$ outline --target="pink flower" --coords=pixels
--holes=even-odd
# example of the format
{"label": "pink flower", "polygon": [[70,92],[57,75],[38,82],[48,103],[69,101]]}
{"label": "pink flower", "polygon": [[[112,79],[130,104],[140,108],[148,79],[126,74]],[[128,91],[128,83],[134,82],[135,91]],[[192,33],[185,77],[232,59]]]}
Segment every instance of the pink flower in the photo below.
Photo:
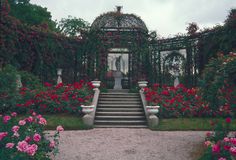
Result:
{"label": "pink flower", "polygon": [[221,157],[217,160],[226,160],[226,158]]}
{"label": "pink flower", "polygon": [[57,126],[56,130],[59,132],[64,131],[64,128],[60,125],[58,126]]}
{"label": "pink flower", "polygon": [[40,115],[37,115],[38,120],[39,119],[42,118],[42,115],[38,114]]}
{"label": "pink flower", "polygon": [[224,140],[224,142],[229,142],[231,140],[227,137],[225,137]]}
{"label": "pink flower", "polygon": [[26,152],[26,150],[28,147],[28,143],[27,142],[23,140],[23,141],[18,142],[18,144],[16,148],[18,149],[18,151],[22,152]]}
{"label": "pink flower", "polygon": [[210,141],[206,141],[205,140],[204,145],[208,147],[209,146],[212,144]]}
{"label": "pink flower", "polygon": [[13,143],[7,143],[5,147],[8,148],[13,148],[15,144]]}
{"label": "pink flower", "polygon": [[36,133],[35,133],[33,137],[33,139],[35,142],[39,142],[41,139],[41,138],[40,134]]}
{"label": "pink flower", "polygon": [[55,141],[53,140],[51,140],[49,146],[50,148],[54,148],[55,146]]}
{"label": "pink flower", "polygon": [[32,116],[36,116],[37,115],[34,111],[32,114]]}
{"label": "pink flower", "polygon": [[11,117],[7,115],[3,117],[3,122],[6,124],[11,118]]}
{"label": "pink flower", "polygon": [[206,135],[208,137],[212,136],[212,133],[211,132],[207,132]]}
{"label": "pink flower", "polygon": [[236,138],[230,138],[230,142],[235,145],[236,145]]}
{"label": "pink flower", "polygon": [[216,144],[215,143],[212,147],[212,152],[217,153],[221,152],[220,151],[220,146]]}
{"label": "pink flower", "polygon": [[231,119],[232,118],[228,117],[225,119],[226,123],[231,123]]}
{"label": "pink flower", "polygon": [[27,121],[30,123],[32,123],[34,119],[33,118],[32,116],[28,116],[30,117],[26,118],[26,122]]}
{"label": "pink flower", "polygon": [[26,121],[24,120],[20,120],[18,124],[22,126],[26,124]]}
{"label": "pink flower", "polygon": [[18,132],[14,132],[13,136],[15,137],[19,137],[20,136]]}
{"label": "pink flower", "polygon": [[26,137],[24,141],[26,141],[28,144],[31,140],[31,137],[27,136]]}
{"label": "pink flower", "polygon": [[46,125],[47,123],[46,119],[44,118],[39,118],[39,124]]}
{"label": "pink flower", "polygon": [[231,147],[230,149],[230,153],[234,156],[236,156],[236,147]]}
{"label": "pink flower", "polygon": [[12,117],[16,117],[17,115],[17,113],[16,112],[12,112],[11,115]]}
{"label": "pink flower", "polygon": [[0,132],[0,141],[9,134],[8,133],[8,132]]}
{"label": "pink flower", "polygon": [[14,126],[13,125],[12,130],[15,134],[16,131],[17,133],[20,127],[18,126]]}
{"label": "pink flower", "polygon": [[25,151],[28,155],[33,156],[34,156],[34,155],[36,152],[38,148],[39,147],[35,144],[31,144],[33,145],[28,145],[27,149]]}

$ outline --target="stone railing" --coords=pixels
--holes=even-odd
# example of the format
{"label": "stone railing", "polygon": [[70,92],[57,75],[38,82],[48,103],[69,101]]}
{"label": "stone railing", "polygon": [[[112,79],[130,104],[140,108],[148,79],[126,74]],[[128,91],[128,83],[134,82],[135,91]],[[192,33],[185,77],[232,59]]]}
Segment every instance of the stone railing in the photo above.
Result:
{"label": "stone railing", "polygon": [[145,81],[141,81],[139,82],[138,83],[138,84],[140,88],[140,90],[139,91],[142,102],[142,103],[144,110],[145,114],[148,124],[149,128],[153,128],[157,126],[159,123],[159,119],[156,114],[157,114],[159,110],[159,106],[148,106],[147,103],[144,93],[144,88],[147,87],[147,82]]}
{"label": "stone railing", "polygon": [[91,105],[87,106],[82,105],[82,112],[85,114],[82,119],[84,124],[87,125],[87,126],[92,128],[94,124],[94,120],[97,106],[98,102],[98,100],[100,92],[99,88],[100,86],[100,81],[92,81],[92,83],[95,88],[93,89],[94,91],[93,101],[92,101]]}

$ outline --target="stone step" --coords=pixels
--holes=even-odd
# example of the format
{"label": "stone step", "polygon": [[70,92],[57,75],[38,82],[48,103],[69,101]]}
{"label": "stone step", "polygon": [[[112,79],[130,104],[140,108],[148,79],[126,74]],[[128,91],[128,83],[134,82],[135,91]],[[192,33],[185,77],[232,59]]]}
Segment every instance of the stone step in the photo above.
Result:
{"label": "stone step", "polygon": [[95,121],[95,125],[145,125],[147,124],[146,120],[95,120],[94,123]]}
{"label": "stone step", "polygon": [[147,125],[95,125],[96,128],[147,128]]}
{"label": "stone step", "polygon": [[118,96],[139,96],[139,93],[119,93],[113,92],[110,92],[106,93],[101,93],[100,96],[104,96],[103,95],[105,96],[107,95]]}
{"label": "stone step", "polygon": [[95,120],[145,120],[145,117],[143,116],[100,116],[96,115]]}
{"label": "stone step", "polygon": [[99,100],[98,102],[98,106],[100,104],[141,104],[141,103],[140,99],[139,101],[120,101],[122,100],[118,101],[113,100],[115,101],[105,101]]}
{"label": "stone step", "polygon": [[140,95],[136,95],[122,94],[112,94],[102,95],[100,94],[99,98],[103,97],[106,98],[140,98]]}
{"label": "stone step", "polygon": [[129,89],[108,89],[108,92],[117,93],[128,93],[129,91]]}
{"label": "stone step", "polygon": [[105,108],[103,107],[107,108],[105,107],[114,108],[142,108],[142,105],[140,104],[98,104],[98,107],[96,108]]}
{"label": "stone step", "polygon": [[143,109],[141,108],[97,108],[98,113],[99,111],[108,112],[132,112],[143,111]]}
{"label": "stone step", "polygon": [[144,115],[144,112],[140,111],[141,112],[96,112],[96,115],[99,116],[137,116]]}
{"label": "stone step", "polygon": [[140,101],[140,98],[138,97],[131,97],[133,98],[125,97],[100,97],[99,100],[102,101]]}

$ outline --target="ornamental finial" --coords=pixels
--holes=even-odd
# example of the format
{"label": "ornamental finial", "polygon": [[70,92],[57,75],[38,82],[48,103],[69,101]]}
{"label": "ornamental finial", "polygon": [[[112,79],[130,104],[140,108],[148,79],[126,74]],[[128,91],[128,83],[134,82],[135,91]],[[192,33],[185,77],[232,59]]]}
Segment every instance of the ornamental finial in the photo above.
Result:
{"label": "ornamental finial", "polygon": [[117,12],[119,12],[120,13],[122,8],[124,7],[120,6],[116,6],[117,10]]}

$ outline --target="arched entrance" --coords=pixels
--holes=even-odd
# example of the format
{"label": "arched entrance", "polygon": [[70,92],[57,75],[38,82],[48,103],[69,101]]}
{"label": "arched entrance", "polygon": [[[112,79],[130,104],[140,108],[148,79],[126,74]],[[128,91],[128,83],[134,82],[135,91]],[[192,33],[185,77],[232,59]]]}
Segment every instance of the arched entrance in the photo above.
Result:
{"label": "arched entrance", "polygon": [[121,11],[121,7],[117,7],[117,10],[114,12],[109,12],[104,14],[100,16],[95,19],[91,26],[91,33],[96,35],[97,41],[100,44],[96,46],[98,50],[94,56],[94,70],[96,70],[96,75],[100,80],[104,82],[107,88],[123,89],[127,89],[131,87],[136,84],[139,79],[144,77],[145,73],[145,65],[148,58],[148,31],[146,26],[142,20],[138,17],[132,14],[123,14]]}

